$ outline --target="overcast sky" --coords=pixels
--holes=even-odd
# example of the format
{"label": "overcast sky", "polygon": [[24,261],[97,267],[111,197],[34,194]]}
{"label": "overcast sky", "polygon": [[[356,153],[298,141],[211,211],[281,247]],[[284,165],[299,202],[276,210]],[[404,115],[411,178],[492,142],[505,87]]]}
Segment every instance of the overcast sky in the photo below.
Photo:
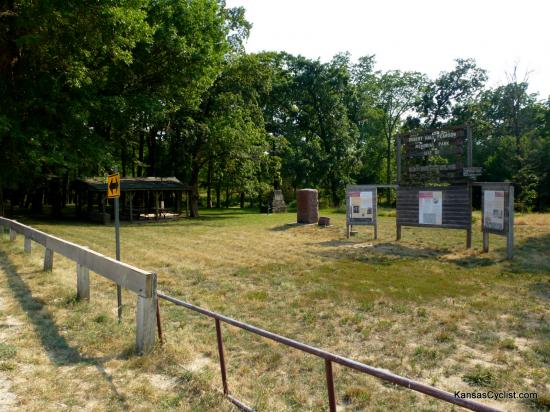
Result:
{"label": "overcast sky", "polygon": [[475,58],[479,66],[488,70],[490,85],[495,86],[503,83],[516,64],[522,77],[529,71],[530,90],[545,98],[550,96],[550,0],[373,0],[227,0],[227,7],[245,6],[247,19],[254,25],[246,47],[248,52],[267,50],[284,51],[326,61],[338,52],[349,51],[354,59],[364,55],[376,54],[377,68],[384,70],[395,69],[421,71],[434,78],[439,72],[452,70],[455,58]]}

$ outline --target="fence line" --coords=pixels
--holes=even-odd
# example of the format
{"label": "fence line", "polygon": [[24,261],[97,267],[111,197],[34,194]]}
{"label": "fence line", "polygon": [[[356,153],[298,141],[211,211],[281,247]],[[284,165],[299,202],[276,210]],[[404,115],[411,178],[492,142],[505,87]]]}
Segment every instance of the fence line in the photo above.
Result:
{"label": "fence line", "polygon": [[17,233],[25,235],[24,252],[31,253],[31,240],[45,246],[44,270],[52,270],[54,251],[76,262],[77,270],[77,293],[83,299],[89,298],[89,286],[88,271],[91,270],[104,277],[137,294],[136,325],[136,345],[138,353],[146,353],[153,348],[156,340],[157,314],[157,306],[159,298],[214,319],[215,323],[218,351],[224,395],[234,404],[245,411],[253,411],[253,409],[230,394],[228,383],[223,346],[221,322],[228,324],[282,344],[324,359],[329,408],[331,412],[336,412],[336,400],[332,364],[335,363],[430,396],[474,411],[487,412],[498,412],[499,410],[472,400],[459,398],[448,392],[365,364],[294,340],[228,317],[161,293],[157,291],[157,277],[155,273],[145,271],[105,256],[88,248],[72,243],[12,220],[0,217],[0,227],[9,229],[9,239],[15,241]]}
{"label": "fence line", "polygon": [[24,244],[25,252],[30,253],[32,249],[31,240],[45,246],[44,259],[44,271],[52,271],[54,259],[54,252],[62,255],[76,263],[77,289],[77,295],[83,299],[89,299],[90,294],[89,287],[89,270],[94,272],[133,292],[137,295],[136,323],[136,348],[138,353],[145,353],[154,348],[156,328],[156,273],[148,272],[106,256],[82,246],[51,235],[10,219],[0,217],[0,226],[9,229],[9,237],[12,242],[16,239],[17,234],[21,234],[25,237]]}
{"label": "fence line", "polygon": [[224,394],[232,402],[246,411],[253,411],[253,409],[235,398],[229,392],[227,380],[220,321],[301,351],[314,355],[325,360],[325,366],[329,404],[329,411],[336,412],[336,407],[332,366],[332,362],[355,370],[433,397],[474,411],[487,412],[495,412],[500,410],[471,400],[459,398],[448,392],[392,373],[388,371],[376,368],[365,364],[303,343],[268,331],[203,308],[194,305],[159,292],[157,292],[158,298],[201,314],[215,319],[215,323],[222,380]]}

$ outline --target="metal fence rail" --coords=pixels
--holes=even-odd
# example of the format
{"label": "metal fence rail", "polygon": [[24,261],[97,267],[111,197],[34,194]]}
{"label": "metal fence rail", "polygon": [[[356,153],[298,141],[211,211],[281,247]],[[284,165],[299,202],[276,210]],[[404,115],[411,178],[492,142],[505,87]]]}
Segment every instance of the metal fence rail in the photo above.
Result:
{"label": "metal fence rail", "polygon": [[500,410],[468,399],[459,398],[446,391],[365,364],[285,337],[211,311],[161,293],[157,292],[159,298],[214,319],[215,323],[221,375],[224,395],[237,406],[246,411],[253,411],[254,409],[248,406],[231,395],[228,386],[223,345],[221,322],[228,324],[282,344],[316,356],[325,360],[326,379],[330,412],[336,412],[336,402],[332,366],[335,363],[358,371],[430,396],[474,411],[489,412],[495,412]]}

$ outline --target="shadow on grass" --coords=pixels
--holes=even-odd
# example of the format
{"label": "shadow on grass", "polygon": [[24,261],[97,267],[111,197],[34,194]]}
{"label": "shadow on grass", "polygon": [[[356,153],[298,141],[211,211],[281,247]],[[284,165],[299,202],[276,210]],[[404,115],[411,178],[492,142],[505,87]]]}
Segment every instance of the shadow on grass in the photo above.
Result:
{"label": "shadow on grass", "polygon": [[[60,334],[52,314],[48,311],[43,300],[33,296],[30,289],[21,276],[5,252],[0,251],[0,268],[7,274],[7,283],[21,307],[27,315],[27,319],[31,322],[49,358],[55,365],[60,366],[72,364],[88,364],[94,366],[109,385],[111,390],[122,407],[128,408],[124,395],[120,394],[112,382],[112,378],[106,371],[101,363],[101,359],[97,358],[82,357],[78,350],[70,346],[66,339]],[[28,273],[29,274],[37,273],[37,271]]]}
{"label": "shadow on grass", "polygon": [[292,229],[308,226],[317,225],[316,223],[308,224],[298,223],[294,222],[292,223],[288,223],[272,227],[268,230],[273,231],[279,232],[286,231]]}
{"label": "shadow on grass", "polygon": [[320,246],[330,248],[338,248],[329,251],[317,252],[315,254],[323,257],[337,259],[350,258],[357,261],[372,264],[388,265],[396,262],[401,259],[420,259],[447,262],[465,268],[485,267],[497,264],[500,261],[491,258],[479,256],[466,256],[456,259],[451,259],[446,257],[451,251],[445,248],[420,247],[411,247],[398,242],[373,243],[367,242],[355,242],[348,240],[334,240],[315,243],[309,243],[313,246]]}
{"label": "shadow on grass", "polygon": [[487,267],[498,263],[497,260],[485,257],[477,256],[468,256],[458,259],[447,259],[446,262],[452,263],[459,266],[464,268]]}
{"label": "shadow on grass", "polygon": [[[550,274],[550,255],[548,252],[550,249],[550,235],[543,235],[545,236],[534,237],[530,237],[514,245],[514,258],[510,263],[510,269],[514,272],[527,272],[533,274],[542,274],[546,275]],[[502,247],[501,253],[505,254],[506,250]]]}
{"label": "shadow on grass", "polygon": [[530,284],[529,286],[529,290],[535,295],[539,297],[547,300],[550,301],[550,281],[548,282],[535,282]]}
{"label": "shadow on grass", "polygon": [[332,248],[339,248],[328,252],[322,252],[321,254],[326,257],[343,258],[349,258],[351,254],[359,258],[371,251],[366,258],[372,258],[376,256],[384,256],[390,258],[436,258],[448,254],[450,250],[444,249],[439,249],[423,247],[416,248],[408,246],[395,242],[389,242],[373,244],[369,242],[365,243],[359,243],[347,240],[334,240],[309,244],[323,247]]}

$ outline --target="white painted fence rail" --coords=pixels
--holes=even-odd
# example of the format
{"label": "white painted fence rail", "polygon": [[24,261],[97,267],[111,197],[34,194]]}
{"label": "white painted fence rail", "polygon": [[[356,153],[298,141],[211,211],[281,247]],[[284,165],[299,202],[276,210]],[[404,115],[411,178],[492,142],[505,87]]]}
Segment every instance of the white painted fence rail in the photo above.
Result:
{"label": "white painted fence rail", "polygon": [[88,248],[62,239],[7,218],[0,217],[0,226],[9,230],[9,237],[12,241],[16,239],[16,234],[25,236],[24,249],[26,253],[31,253],[31,240],[45,246],[44,265],[44,271],[52,271],[54,253],[58,253],[63,256],[76,262],[77,271],[77,293],[80,298],[89,299],[90,294],[88,274],[90,270],[110,280],[124,288],[133,292],[137,295],[136,325],[136,348],[138,353],[142,354],[151,350],[156,340],[156,307],[157,303],[156,274],[152,272],[148,272],[98,253]]}

